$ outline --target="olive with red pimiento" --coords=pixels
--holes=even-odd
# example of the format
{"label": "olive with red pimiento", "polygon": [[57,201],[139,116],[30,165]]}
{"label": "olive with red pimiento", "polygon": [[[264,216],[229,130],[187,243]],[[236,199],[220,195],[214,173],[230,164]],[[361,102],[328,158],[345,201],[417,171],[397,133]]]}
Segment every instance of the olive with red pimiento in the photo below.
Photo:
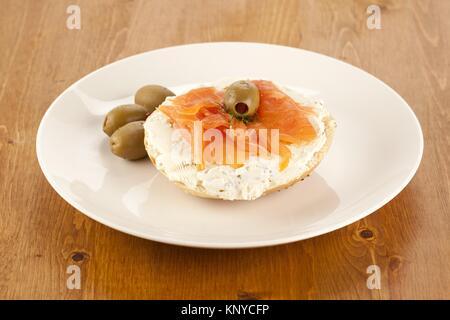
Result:
{"label": "olive with red pimiento", "polygon": [[235,116],[240,117],[250,117],[256,114],[259,106],[260,100],[260,95],[259,90],[254,83],[249,81],[242,80],[233,83],[228,87],[226,88],[224,96],[224,104],[227,112]]}

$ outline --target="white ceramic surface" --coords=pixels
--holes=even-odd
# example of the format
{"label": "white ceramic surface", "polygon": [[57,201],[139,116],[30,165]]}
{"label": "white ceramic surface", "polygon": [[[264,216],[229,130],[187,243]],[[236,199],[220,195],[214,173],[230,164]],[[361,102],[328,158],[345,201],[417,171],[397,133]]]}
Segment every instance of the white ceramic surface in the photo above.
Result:
{"label": "white ceramic surface", "polygon": [[[73,84],[54,101],[43,118],[37,136],[37,154],[41,168],[53,188],[70,204],[88,216],[110,227],[144,238],[179,245],[216,248],[236,248],[266,246],[301,240],[329,232],[359,220],[381,207],[398,194],[412,178],[419,165],[423,150],[423,138],[419,122],[405,101],[387,85],[364,71],[330,57],[302,50],[281,46],[251,43],[205,43],[173,47],[147,52],[121,60],[97,70]],[[117,104],[131,101],[135,90],[144,84],[155,83],[169,87],[176,93],[190,85],[211,82],[225,77],[240,78],[266,78],[297,88],[309,88],[323,99],[338,125],[334,141],[330,151],[311,177],[289,189],[249,202],[230,202],[197,198],[186,194],[168,181],[147,161],[129,162],[116,157],[109,152],[108,141],[101,129],[104,115]]]}

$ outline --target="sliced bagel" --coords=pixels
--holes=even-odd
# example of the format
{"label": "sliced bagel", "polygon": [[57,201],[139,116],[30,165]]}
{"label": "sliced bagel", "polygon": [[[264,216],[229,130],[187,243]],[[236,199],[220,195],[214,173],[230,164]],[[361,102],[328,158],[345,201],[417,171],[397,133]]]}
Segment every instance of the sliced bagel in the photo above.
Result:
{"label": "sliced bagel", "polygon": [[[237,168],[227,165],[221,165],[209,164],[204,168],[200,170],[192,160],[190,146],[186,140],[176,135],[170,118],[160,110],[154,111],[147,119],[144,125],[145,131],[145,146],[148,154],[155,167],[171,181],[190,194],[201,197],[228,200],[253,200],[269,193],[287,188],[308,176],[318,165],[330,147],[336,127],[336,123],[324,107],[322,102],[304,97],[290,90],[282,90],[287,94],[299,102],[316,110],[317,116],[311,116],[310,121],[316,130],[317,136],[313,141],[303,145],[287,145],[291,152],[291,156],[288,166],[283,170],[279,170],[279,156],[270,158],[250,157],[242,167]],[[170,98],[163,104],[170,104]]]}

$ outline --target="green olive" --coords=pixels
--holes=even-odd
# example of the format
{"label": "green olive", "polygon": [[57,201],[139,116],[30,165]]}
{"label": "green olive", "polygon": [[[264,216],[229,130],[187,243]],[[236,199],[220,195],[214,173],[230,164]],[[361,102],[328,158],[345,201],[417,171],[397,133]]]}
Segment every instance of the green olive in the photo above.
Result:
{"label": "green olive", "polygon": [[110,138],[110,146],[112,153],[122,158],[129,160],[136,160],[141,159],[147,156],[147,153],[144,144],[144,126],[143,128],[144,121],[134,121],[136,122],[131,122],[123,126],[115,131]]}
{"label": "green olive", "polygon": [[224,101],[225,107],[228,112],[241,117],[252,116],[256,113],[259,106],[260,98],[259,90],[255,84],[249,81],[242,80],[233,83],[225,89]]}
{"label": "green olive", "polygon": [[138,90],[135,95],[135,103],[141,105],[146,108],[148,112],[152,112],[169,96],[174,96],[175,94],[171,91],[163,86],[155,85],[146,85]]}
{"label": "green olive", "polygon": [[118,129],[128,123],[135,121],[145,120],[149,114],[145,108],[139,105],[135,104],[131,104],[129,105],[122,105],[115,108],[110,111],[106,116],[103,125],[103,130],[109,137]]}

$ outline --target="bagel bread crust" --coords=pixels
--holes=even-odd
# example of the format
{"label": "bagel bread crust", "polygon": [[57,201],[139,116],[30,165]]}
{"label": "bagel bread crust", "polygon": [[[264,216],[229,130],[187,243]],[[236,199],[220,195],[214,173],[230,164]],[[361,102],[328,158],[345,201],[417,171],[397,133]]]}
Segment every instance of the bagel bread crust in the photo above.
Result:
{"label": "bagel bread crust", "polygon": [[[333,139],[336,126],[335,120],[329,115],[327,115],[322,120],[324,124],[324,132],[327,139],[321,149],[317,151],[307,165],[307,169],[299,173],[299,175],[288,182],[284,184],[265,190],[261,196],[265,195],[288,188],[298,182],[301,181],[311,174],[321,161],[329,149]],[[204,191],[190,188],[180,181],[171,181],[175,184],[189,194],[199,197],[214,199],[228,200],[229,199],[224,199],[218,196],[211,195]],[[152,153],[154,149],[148,145],[148,139],[144,139],[147,152],[152,163],[156,168],[156,163],[155,159],[157,155]],[[160,168],[160,172],[167,177],[166,172]],[[160,112],[158,109],[154,112]]]}

